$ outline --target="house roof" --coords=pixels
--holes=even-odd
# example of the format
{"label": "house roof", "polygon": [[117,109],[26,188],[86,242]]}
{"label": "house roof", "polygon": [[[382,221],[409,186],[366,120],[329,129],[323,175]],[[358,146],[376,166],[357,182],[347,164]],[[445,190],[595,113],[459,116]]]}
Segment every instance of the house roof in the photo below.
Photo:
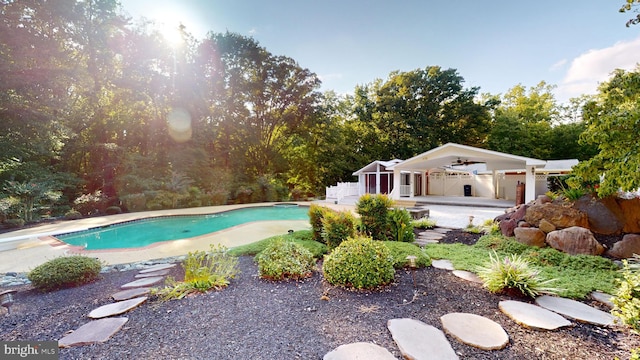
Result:
{"label": "house roof", "polygon": [[360,173],[365,173],[376,172],[378,163],[382,168],[381,169],[381,170],[385,170],[391,172],[391,170],[387,169],[397,164],[402,162],[403,160],[398,159],[395,159],[387,161],[383,161],[377,160],[372,162],[367,165],[359,170],[354,172],[353,175],[356,176],[362,174]]}
{"label": "house roof", "polygon": [[562,160],[548,160],[543,169],[544,171],[553,172],[562,172],[571,171],[573,166],[577,165],[580,162],[576,159],[564,159]]}
{"label": "house roof", "polygon": [[405,170],[421,170],[428,169],[436,167],[449,166],[453,164],[461,164],[484,163],[487,170],[523,169],[527,166],[541,167],[546,165],[546,161],[538,159],[525,157],[464,145],[453,143],[448,143],[391,166],[390,169]]}

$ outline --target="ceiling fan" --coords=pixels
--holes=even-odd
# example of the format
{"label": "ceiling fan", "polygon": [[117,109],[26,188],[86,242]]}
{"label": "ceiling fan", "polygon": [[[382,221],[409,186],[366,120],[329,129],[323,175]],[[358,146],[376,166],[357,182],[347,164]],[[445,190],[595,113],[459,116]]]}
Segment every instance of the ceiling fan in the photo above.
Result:
{"label": "ceiling fan", "polygon": [[468,160],[462,160],[459,156],[456,161],[451,164],[454,165],[462,165],[466,166],[472,164],[484,163],[484,161],[471,161],[467,159]]}

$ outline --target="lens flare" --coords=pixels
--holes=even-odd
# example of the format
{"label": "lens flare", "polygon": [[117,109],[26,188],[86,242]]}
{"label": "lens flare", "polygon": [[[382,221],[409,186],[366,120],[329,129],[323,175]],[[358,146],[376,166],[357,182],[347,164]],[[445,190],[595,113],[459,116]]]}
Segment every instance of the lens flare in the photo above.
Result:
{"label": "lens flare", "polygon": [[182,108],[174,108],[168,113],[167,118],[168,132],[173,140],[180,143],[185,142],[191,139],[192,135],[191,117],[189,113],[186,109]]}

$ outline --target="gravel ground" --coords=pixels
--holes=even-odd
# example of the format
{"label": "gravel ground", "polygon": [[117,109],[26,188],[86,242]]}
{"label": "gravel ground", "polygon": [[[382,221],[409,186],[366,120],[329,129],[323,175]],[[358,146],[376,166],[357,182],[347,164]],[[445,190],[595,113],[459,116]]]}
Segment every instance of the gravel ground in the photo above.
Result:
{"label": "gravel ground", "polygon": [[[106,343],[60,350],[60,359],[320,359],[328,352],[340,345],[360,341],[373,342],[386,348],[397,357],[401,356],[386,327],[388,319],[411,317],[441,329],[440,316],[453,312],[468,312],[488,317],[502,325],[511,338],[505,350],[485,351],[468,346],[448,337],[454,349],[462,359],[614,359],[628,359],[630,349],[640,347],[640,337],[624,329],[612,329],[577,323],[572,327],[550,332],[531,330],[519,326],[499,311],[497,303],[510,297],[491,294],[477,284],[467,282],[444,270],[428,268],[415,271],[418,290],[414,297],[412,272],[404,270],[398,271],[394,283],[378,291],[351,291],[327,285],[318,271],[308,280],[287,282],[268,282],[257,277],[257,267],[251,257],[240,257],[240,272],[227,289],[163,303],[154,298],[126,314],[130,321]],[[0,340],[58,340],[68,332],[88,322],[87,314],[96,307],[111,303],[110,297],[122,285],[134,279],[136,271],[105,273],[99,281],[80,287],[42,294],[26,286],[19,287],[17,301],[9,315],[4,310],[0,318]],[[474,243],[478,236],[452,230],[443,242]],[[183,275],[179,267],[173,270],[173,276],[179,278]],[[329,300],[321,300],[324,294]]]}

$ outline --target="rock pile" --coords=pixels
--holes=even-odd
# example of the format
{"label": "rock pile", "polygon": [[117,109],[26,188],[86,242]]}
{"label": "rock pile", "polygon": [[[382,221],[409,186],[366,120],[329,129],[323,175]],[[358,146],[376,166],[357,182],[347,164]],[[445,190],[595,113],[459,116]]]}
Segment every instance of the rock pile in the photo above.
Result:
{"label": "rock pile", "polygon": [[628,199],[610,198],[600,199],[587,194],[574,202],[553,201],[548,197],[544,195],[530,203],[517,206],[510,209],[504,214],[494,219],[499,222],[501,231],[504,236],[513,237],[519,242],[532,246],[544,247],[548,245],[558,250],[571,254],[602,255],[607,249],[597,241],[594,234],[610,235],[627,233],[622,240],[614,244],[606,254],[612,257],[621,258],[628,258],[640,253],[640,198]]}

